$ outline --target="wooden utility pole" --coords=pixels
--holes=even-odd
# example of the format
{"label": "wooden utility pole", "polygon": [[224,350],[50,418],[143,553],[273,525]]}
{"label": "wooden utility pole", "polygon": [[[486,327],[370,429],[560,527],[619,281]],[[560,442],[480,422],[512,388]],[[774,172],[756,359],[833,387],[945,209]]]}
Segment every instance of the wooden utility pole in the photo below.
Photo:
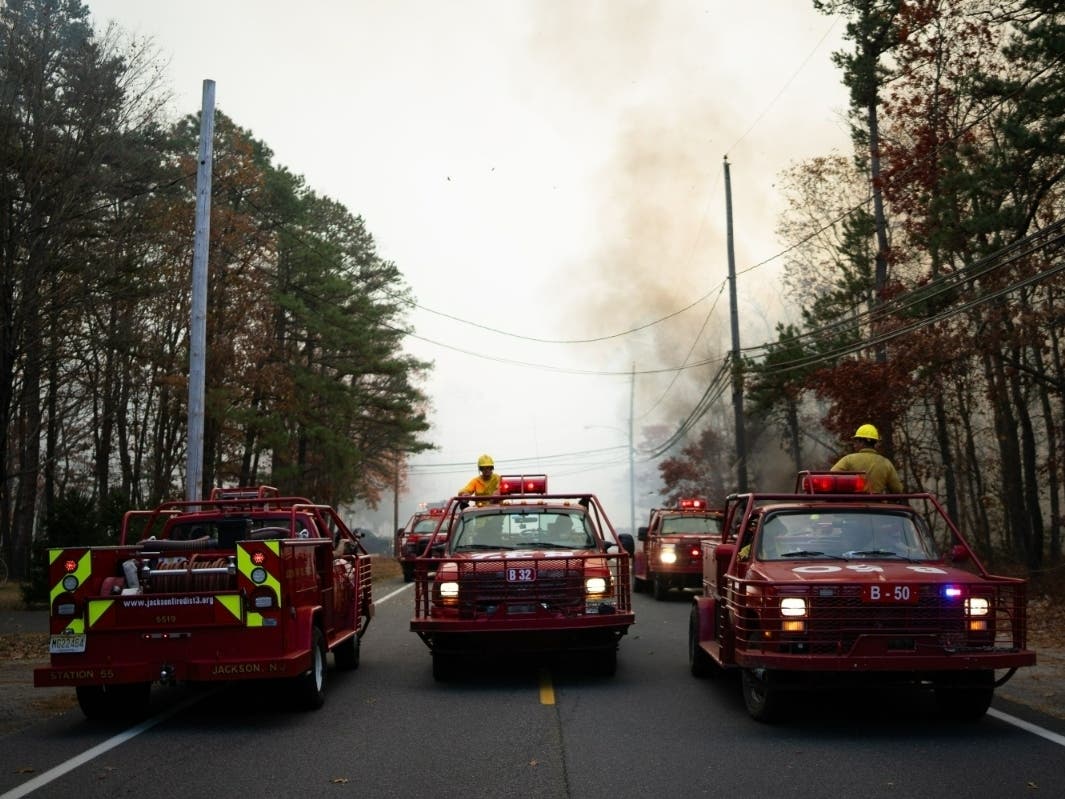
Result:
{"label": "wooden utility pole", "polygon": [[726,198],[728,272],[730,303],[730,312],[732,347],[731,356],[732,386],[735,432],[737,480],[737,490],[744,493],[747,489],[747,458],[745,434],[743,400],[743,371],[740,350],[735,263],[734,252],[732,207],[729,163],[726,156],[724,160],[724,175]]}
{"label": "wooden utility pole", "polygon": [[197,177],[197,190],[190,323],[190,359],[187,432],[186,500],[195,501],[202,497],[205,388],[206,311],[213,147],[215,84],[213,80],[203,80],[199,158]]}

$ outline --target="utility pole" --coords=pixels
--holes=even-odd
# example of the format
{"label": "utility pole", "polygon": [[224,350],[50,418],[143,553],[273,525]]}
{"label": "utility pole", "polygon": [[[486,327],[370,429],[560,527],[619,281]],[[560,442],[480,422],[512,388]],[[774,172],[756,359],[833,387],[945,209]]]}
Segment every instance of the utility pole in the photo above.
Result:
{"label": "utility pole", "polygon": [[197,177],[197,189],[190,322],[190,354],[187,437],[186,499],[192,502],[202,497],[205,374],[206,309],[211,198],[215,89],[214,80],[203,80],[199,158]]}
{"label": "utility pole", "polygon": [[747,491],[747,458],[745,434],[743,402],[743,373],[740,348],[736,279],[734,249],[730,173],[728,158],[724,157],[724,175],[726,199],[728,272],[732,347],[731,354],[732,387],[737,465],[737,485],[739,493]]}
{"label": "utility pole", "polygon": [[635,375],[635,363],[633,362],[630,380],[630,398],[628,436],[630,514],[630,534],[636,537],[635,514],[635,485],[634,462],[634,397]]}

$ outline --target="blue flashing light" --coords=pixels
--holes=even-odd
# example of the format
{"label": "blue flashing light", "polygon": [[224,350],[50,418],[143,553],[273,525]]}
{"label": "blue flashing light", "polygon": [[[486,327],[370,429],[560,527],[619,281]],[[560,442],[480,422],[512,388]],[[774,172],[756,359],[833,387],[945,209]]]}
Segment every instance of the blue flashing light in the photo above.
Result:
{"label": "blue flashing light", "polygon": [[952,586],[948,585],[943,587],[943,594],[946,599],[954,599],[962,597],[962,589],[956,586]]}

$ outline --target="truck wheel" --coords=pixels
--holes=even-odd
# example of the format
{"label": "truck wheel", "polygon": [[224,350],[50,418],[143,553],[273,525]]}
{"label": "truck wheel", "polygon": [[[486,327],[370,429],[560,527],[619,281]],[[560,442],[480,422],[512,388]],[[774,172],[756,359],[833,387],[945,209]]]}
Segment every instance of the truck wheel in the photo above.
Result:
{"label": "truck wheel", "polygon": [[989,670],[953,673],[936,680],[934,687],[937,704],[942,715],[951,720],[967,722],[977,721],[984,716],[992,701],[994,689],[994,672]]}
{"label": "truck wheel", "polygon": [[716,676],[719,669],[715,661],[699,645],[699,618],[698,607],[693,603],[691,610],[689,624],[688,649],[690,672],[695,678],[706,678]]}
{"label": "truck wheel", "polygon": [[432,655],[432,667],[434,679],[439,682],[445,682],[454,679],[458,673],[458,662],[456,656],[452,654],[434,652]]}
{"label": "truck wheel", "polygon": [[641,593],[647,590],[647,581],[640,577],[634,576],[633,581],[633,591],[636,593]]}
{"label": "truck wheel", "polygon": [[774,685],[771,673],[766,670],[742,669],[742,692],[749,715],[755,720],[763,722],[771,722],[779,716],[782,701],[781,690]]}
{"label": "truck wheel", "polygon": [[669,584],[663,576],[656,574],[653,577],[653,596],[655,600],[660,601],[665,599],[669,589]]}
{"label": "truck wheel", "polygon": [[98,686],[76,686],[76,694],[79,705],[86,718],[92,720],[121,719],[125,720],[140,719],[146,716],[149,709],[151,682]]}
{"label": "truck wheel", "polygon": [[617,647],[606,649],[593,651],[588,654],[590,669],[595,676],[606,677],[612,677],[616,674],[617,666]]}
{"label": "truck wheel", "polygon": [[336,667],[341,670],[354,670],[358,668],[360,659],[360,637],[356,634],[334,648],[333,652]]}
{"label": "truck wheel", "polygon": [[326,657],[327,653],[324,636],[317,626],[313,628],[311,647],[311,665],[307,672],[295,678],[293,684],[295,702],[300,708],[308,710],[319,709],[324,703],[324,690],[326,678]]}
{"label": "truck wheel", "polygon": [[414,581],[414,564],[403,563],[401,568],[402,568],[403,581],[407,583]]}

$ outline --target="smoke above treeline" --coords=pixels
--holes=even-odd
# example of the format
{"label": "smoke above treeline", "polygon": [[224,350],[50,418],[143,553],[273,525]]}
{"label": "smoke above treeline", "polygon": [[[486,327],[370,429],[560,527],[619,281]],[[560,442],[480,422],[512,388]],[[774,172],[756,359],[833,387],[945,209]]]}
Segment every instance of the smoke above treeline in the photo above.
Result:
{"label": "smoke above treeline", "polygon": [[[803,134],[799,125],[784,142],[750,125],[758,112],[751,102],[771,100],[771,90],[750,96],[750,51],[745,61],[735,59],[745,40],[759,41],[754,13],[723,3],[549,3],[541,5],[530,40],[542,70],[542,92],[559,92],[551,102],[580,105],[601,121],[602,157],[593,170],[595,231],[583,260],[570,268],[583,279],[574,336],[592,337],[632,329],[671,317],[639,332],[588,347],[589,360],[619,371],[634,368],[637,373],[635,414],[645,425],[658,424],[674,429],[702,397],[731,346],[727,276],[728,260],[724,158],[730,146],[736,264],[738,271],[777,251],[775,171],[786,165],[778,151]],[[780,303],[777,281],[768,267],[738,282],[742,345],[759,344],[771,338]],[[700,361],[706,366],[671,371]],[[772,59],[772,52],[760,51],[760,60]],[[716,16],[720,24],[710,24],[706,15]],[[706,299],[678,314],[705,294]],[[772,71],[772,61],[759,69]]]}

